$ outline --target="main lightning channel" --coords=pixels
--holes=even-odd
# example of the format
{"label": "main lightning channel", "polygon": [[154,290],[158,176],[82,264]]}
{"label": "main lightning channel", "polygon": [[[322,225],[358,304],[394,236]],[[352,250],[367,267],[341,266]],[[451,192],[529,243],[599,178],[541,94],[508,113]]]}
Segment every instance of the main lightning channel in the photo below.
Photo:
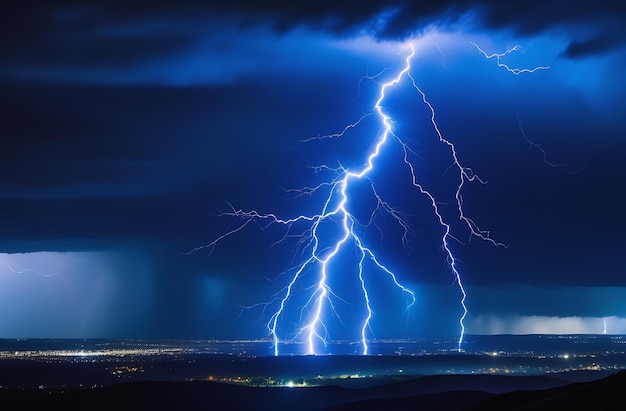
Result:
{"label": "main lightning channel", "polygon": [[[507,247],[492,239],[488,230],[483,230],[464,213],[462,191],[466,184],[473,182],[486,183],[470,169],[461,164],[455,145],[443,135],[436,121],[435,109],[410,73],[412,60],[416,53],[413,45],[409,43],[410,52],[406,57],[401,70],[388,82],[380,83],[380,92],[371,112],[364,115],[354,123],[346,126],[341,132],[308,139],[302,142],[318,139],[341,138],[350,130],[357,128],[365,118],[375,114],[384,126],[378,136],[362,167],[352,170],[343,167],[333,168],[324,165],[315,168],[336,172],[336,178],[313,187],[291,190],[301,195],[309,195],[320,190],[329,190],[319,215],[299,215],[286,220],[272,213],[263,214],[255,210],[247,211],[233,208],[221,214],[240,218],[244,221],[236,228],[222,235],[212,242],[194,249],[190,253],[203,249],[211,250],[223,239],[244,229],[252,221],[264,228],[277,224],[287,226],[286,232],[280,242],[289,237],[298,236],[302,252],[302,261],[286,271],[292,273],[291,281],[268,302],[261,304],[265,308],[278,305],[266,324],[273,343],[274,355],[279,355],[279,344],[289,342],[306,342],[308,354],[317,354],[320,343],[325,345],[330,333],[324,320],[328,312],[338,316],[332,300],[341,298],[332,290],[330,280],[333,276],[333,265],[342,249],[350,242],[355,248],[358,255],[357,273],[363,300],[364,314],[360,323],[360,342],[362,355],[369,354],[368,336],[373,315],[372,300],[366,279],[364,265],[366,260],[382,273],[387,276],[396,288],[406,296],[406,310],[410,309],[416,301],[415,293],[399,281],[395,273],[380,261],[374,252],[364,242],[354,227],[359,223],[349,209],[350,199],[348,193],[353,182],[369,179],[368,175],[375,167],[376,161],[389,141],[396,141],[403,151],[403,160],[409,170],[413,186],[427,198],[442,229],[441,245],[460,295],[460,304],[462,311],[459,321],[458,349],[461,350],[465,331],[464,321],[469,312],[466,303],[467,295],[450,242],[465,243],[453,235],[451,223],[447,222],[435,196],[420,183],[414,166],[410,158],[417,154],[393,132],[392,119],[385,111],[383,106],[388,90],[397,85],[404,79],[408,79],[431,113],[430,121],[439,141],[449,150],[453,162],[447,170],[456,170],[458,181],[454,194],[458,219],[468,227],[469,239],[476,237],[497,246]],[[319,266],[319,277],[312,287],[303,287],[311,294],[301,307],[299,323],[303,324],[291,338],[283,339],[279,323],[286,315],[288,303],[299,290],[299,284],[304,276],[315,266]],[[371,183],[372,192],[377,202],[375,213],[380,210],[388,213],[404,231],[403,243],[410,229],[402,214],[385,202]],[[320,228],[320,224],[333,221],[340,229],[340,236],[329,246],[323,246],[324,234]],[[471,43],[488,58],[496,57],[498,64],[516,75],[527,70],[510,69],[498,60],[511,51],[501,54],[487,55],[476,44]],[[298,234],[291,233],[294,225],[303,223],[309,227]],[[382,72],[374,76],[365,76],[370,80],[374,81]]]}
{"label": "main lightning channel", "polygon": [[[320,337],[314,330],[323,325],[320,318],[321,298],[326,295],[326,266],[350,235],[361,253],[359,264],[359,278],[367,309],[367,314],[361,330],[361,340],[364,354],[368,354],[366,332],[369,327],[373,312],[371,308],[369,295],[363,275],[363,262],[368,255],[376,266],[391,277],[395,285],[412,296],[412,300],[407,309],[415,303],[415,296],[413,292],[399,283],[394,273],[379,262],[373,252],[362,244],[360,239],[353,229],[354,219],[345,206],[348,200],[346,192],[351,179],[362,179],[374,168],[374,162],[391,135],[400,144],[404,153],[404,161],[410,170],[412,183],[421,193],[427,197],[443,230],[441,241],[452,275],[461,295],[460,300],[462,311],[459,321],[458,349],[461,350],[465,332],[464,322],[468,314],[466,302],[467,294],[457,264],[457,260],[450,245],[451,240],[460,241],[452,235],[451,226],[444,218],[434,195],[419,182],[413,164],[409,159],[409,153],[414,152],[398,136],[393,133],[391,117],[384,112],[382,104],[385,99],[387,89],[399,83],[405,76],[409,78],[413,87],[420,95],[423,102],[431,112],[431,123],[440,142],[448,147],[453,160],[452,167],[458,170],[459,181],[455,193],[455,197],[459,219],[467,225],[470,235],[491,243],[497,247],[506,247],[504,243],[497,242],[490,237],[490,232],[482,229],[464,213],[462,193],[465,183],[476,181],[486,184],[472,169],[461,165],[455,145],[444,137],[437,123],[435,110],[410,73],[411,62],[415,54],[413,45],[409,44],[411,52],[406,58],[404,67],[391,81],[381,84],[379,97],[374,106],[374,110],[384,124],[384,130],[366,161],[366,166],[359,171],[345,171],[343,178],[338,181],[342,199],[339,208],[332,213],[339,212],[343,215],[343,227],[345,235],[328,259],[323,261],[322,278],[314,319],[304,328],[309,333],[309,352],[314,353],[312,342],[313,336]],[[394,210],[387,206],[374,190],[378,202],[404,228],[406,236],[408,229],[406,223]],[[342,137],[346,131],[357,126],[368,115],[364,115],[354,123],[345,127],[342,132],[319,137],[319,139]],[[276,322],[284,307],[284,302],[289,298],[292,282],[278,312],[273,319],[270,333],[276,338]],[[316,228],[314,228],[313,235],[317,244]],[[299,270],[296,277],[303,271]],[[328,203],[333,195],[328,197]]]}
{"label": "main lightning channel", "polygon": [[[405,59],[403,68],[390,81],[380,84],[380,92],[372,111],[338,133],[312,139],[340,138],[348,131],[356,127],[367,117],[373,114],[379,117],[384,127],[361,169],[349,170],[342,167],[334,170],[339,176],[332,181],[299,190],[301,194],[310,194],[322,188],[330,187],[324,204],[320,213],[312,216],[301,215],[290,219],[282,219],[274,214],[263,214],[256,211],[233,210],[222,214],[239,217],[244,220],[242,224],[208,244],[195,248],[191,252],[207,248],[211,250],[224,238],[240,231],[253,221],[265,227],[275,223],[287,226],[288,234],[294,224],[301,222],[310,222],[310,228],[305,231],[307,239],[303,248],[310,251],[298,266],[293,267],[294,272],[288,285],[269,302],[265,304],[266,307],[279,300],[278,307],[267,322],[267,328],[272,339],[274,354],[279,356],[279,345],[284,341],[280,338],[279,321],[284,316],[288,302],[294,296],[298,281],[315,265],[319,264],[319,278],[309,298],[301,309],[301,319],[308,311],[308,319],[289,342],[299,337],[307,343],[308,354],[317,354],[316,344],[325,344],[329,333],[324,321],[324,315],[328,309],[336,314],[331,297],[336,297],[328,282],[333,262],[346,244],[351,241],[359,255],[357,274],[365,308],[365,316],[361,319],[360,332],[361,353],[365,355],[369,354],[368,331],[371,327],[370,322],[374,313],[365,275],[364,263],[366,259],[389,278],[398,289],[408,297],[406,311],[417,301],[414,292],[399,281],[395,273],[381,262],[373,251],[367,247],[355,229],[356,218],[350,213],[348,192],[353,181],[365,179],[375,166],[375,162],[390,139],[395,139],[404,151],[404,161],[408,166],[411,173],[413,185],[423,194],[427,196],[444,231],[442,245],[461,295],[460,302],[463,312],[459,320],[460,329],[459,348],[465,331],[464,320],[468,312],[465,304],[466,294],[449,241],[454,238],[451,234],[450,224],[445,221],[434,196],[419,183],[412,164],[408,158],[411,149],[392,131],[392,119],[382,107],[389,89],[408,77],[431,111],[431,121],[440,141],[450,148],[453,159],[453,166],[459,170],[459,184],[455,195],[461,220],[467,224],[472,234],[492,242],[488,232],[480,230],[473,221],[465,216],[462,205],[461,189],[466,181],[480,180],[471,170],[460,164],[454,145],[443,137],[435,120],[435,111],[409,72],[415,52],[413,45],[409,44],[410,52]],[[330,249],[322,249],[321,244],[320,224],[327,221],[336,221],[341,229],[341,235]],[[378,203],[377,210],[382,209],[392,216],[405,232],[404,242],[410,228],[403,217],[380,197],[372,184],[372,190]]]}
{"label": "main lightning channel", "polygon": [[[367,332],[373,312],[370,298],[364,275],[363,262],[367,256],[380,269],[390,276],[395,285],[411,297],[407,309],[415,303],[415,296],[414,292],[400,283],[393,272],[379,262],[374,253],[368,248],[364,246],[362,241],[354,229],[355,219],[347,208],[348,200],[348,191],[351,181],[363,179],[374,167],[374,162],[392,133],[391,117],[385,114],[381,105],[385,98],[387,89],[400,82],[410,68],[410,62],[415,53],[414,49],[411,45],[411,53],[406,57],[404,68],[397,74],[395,78],[381,86],[379,97],[374,106],[375,111],[382,120],[384,129],[366,161],[366,165],[358,171],[343,170],[343,177],[334,182],[321,214],[315,217],[312,229],[313,246],[310,257],[299,267],[287,288],[285,295],[281,300],[279,308],[271,318],[267,326],[274,341],[274,353],[278,356],[278,349],[279,339],[277,330],[279,317],[283,314],[287,300],[291,297],[293,286],[311,262],[318,261],[321,265],[321,278],[309,302],[314,306],[311,320],[299,332],[305,335],[308,343],[308,354],[316,354],[315,341],[325,342],[327,331],[322,319],[322,314],[326,304],[330,303],[328,299],[331,292],[327,283],[328,271],[330,265],[346,242],[351,238],[361,254],[358,267],[358,275],[364,299],[367,314],[361,325],[361,336],[362,352],[365,356],[370,352],[367,340]],[[341,223],[343,235],[327,255],[322,258],[319,254],[319,223],[334,216],[338,216]],[[337,192],[339,196],[339,201],[336,207],[329,210],[329,206],[334,198]],[[346,126],[343,132],[331,137],[340,137],[347,129],[355,127],[362,121],[363,117],[353,125]]]}

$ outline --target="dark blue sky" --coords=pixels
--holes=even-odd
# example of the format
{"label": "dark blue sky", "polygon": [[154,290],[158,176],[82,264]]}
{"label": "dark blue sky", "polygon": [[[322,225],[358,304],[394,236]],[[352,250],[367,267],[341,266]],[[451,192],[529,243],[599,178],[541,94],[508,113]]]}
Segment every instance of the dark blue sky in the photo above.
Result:
{"label": "dark blue sky", "polygon": [[[489,183],[467,185],[463,192],[465,212],[507,248],[495,247],[474,237],[469,244],[452,243],[468,293],[468,331],[477,333],[554,331],[593,332],[607,320],[615,332],[626,332],[626,266],[624,262],[626,219],[623,213],[626,86],[622,76],[626,60],[625,10],[611,2],[544,1],[509,4],[494,1],[380,2],[335,1],[295,6],[290,2],[231,1],[228,6],[196,1],[118,7],[94,1],[26,2],[22,8],[3,7],[0,27],[2,119],[0,129],[0,337],[51,336],[263,338],[270,311],[240,309],[268,300],[290,280],[280,274],[293,263],[296,241],[269,248],[286,233],[279,227],[249,226],[209,250],[183,254],[241,225],[241,220],[216,215],[232,206],[286,217],[321,211],[320,196],[296,198],[287,189],[318,185],[330,174],[313,172],[310,165],[360,167],[381,128],[374,115],[342,138],[302,143],[305,139],[338,132],[372,110],[380,84],[402,67],[409,40],[417,50],[410,72],[435,109],[442,133],[457,146],[461,161]],[[371,176],[380,194],[407,217],[412,229],[408,248],[402,246],[399,227],[383,216],[365,236],[379,255],[417,295],[411,314],[384,317],[382,307],[373,332],[380,337],[457,335],[460,297],[439,242],[442,233],[426,199],[413,189],[398,144],[387,147]],[[421,180],[439,199],[456,236],[465,241],[470,237],[448,205],[455,199],[449,155],[435,139],[429,110],[406,81],[390,94],[386,108],[394,120],[394,132],[415,151],[414,164]],[[520,49],[501,60],[512,67],[550,66],[549,70],[514,75],[484,57],[469,42],[477,43],[489,53],[500,53],[519,43]],[[354,191],[363,218],[372,204],[366,187]],[[343,338],[352,321],[349,314],[335,334]],[[341,297],[358,306],[348,287]],[[388,69],[374,81],[361,78]]]}

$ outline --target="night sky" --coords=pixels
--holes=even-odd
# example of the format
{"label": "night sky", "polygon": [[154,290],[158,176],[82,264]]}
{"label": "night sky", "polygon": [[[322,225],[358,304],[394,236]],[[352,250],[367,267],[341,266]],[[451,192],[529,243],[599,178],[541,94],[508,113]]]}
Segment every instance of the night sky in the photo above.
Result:
{"label": "night sky", "polygon": [[[453,212],[455,183],[449,152],[439,143],[430,121],[430,112],[406,78],[390,93],[384,109],[393,119],[393,132],[414,149],[413,161],[419,180],[436,195],[459,242],[451,242],[468,295],[468,333],[603,333],[626,333],[626,218],[624,211],[626,164],[626,9],[614,1],[531,1],[510,3],[495,0],[258,2],[233,0],[222,3],[191,1],[130,2],[120,7],[109,2],[65,0],[0,7],[0,332],[0,337],[263,338],[273,309],[260,305],[286,286],[291,277],[283,273],[299,259],[298,238],[285,238],[285,227],[251,224],[212,247],[191,251],[242,225],[242,219],[218,215],[231,207],[288,217],[321,212],[323,195],[298,196],[291,189],[316,186],[334,175],[314,166],[361,168],[382,126],[373,114],[340,138],[304,141],[338,132],[373,110],[381,84],[402,68],[411,41],[416,51],[410,73],[433,106],[442,134],[456,145],[460,161],[488,183],[468,183],[463,188],[464,211],[506,249],[472,237]],[[457,336],[460,293],[441,247],[442,231],[426,198],[414,188],[399,145],[391,141],[382,152],[370,176],[379,194],[411,223],[408,244],[402,244],[400,227],[382,213],[362,234],[373,250],[417,296],[409,313],[386,310],[404,297],[380,281],[374,287],[379,304],[371,332],[378,338]],[[339,304],[348,313],[330,335],[348,339],[354,322],[347,307],[360,305],[362,296],[338,284]],[[351,191],[357,217],[367,223],[374,203],[367,183]],[[547,70],[514,75],[479,53],[472,41],[491,54],[520,45],[500,62],[516,68],[551,67]],[[346,285],[357,277],[340,267],[336,274]]]}

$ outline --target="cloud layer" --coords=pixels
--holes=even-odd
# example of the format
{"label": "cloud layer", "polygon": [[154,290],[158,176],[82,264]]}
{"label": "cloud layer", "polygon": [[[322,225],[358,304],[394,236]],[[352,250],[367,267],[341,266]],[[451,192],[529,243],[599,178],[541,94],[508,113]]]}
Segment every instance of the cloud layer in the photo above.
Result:
{"label": "cloud layer", "polygon": [[514,335],[547,334],[563,335],[568,334],[612,334],[621,335],[626,334],[626,319],[614,316],[606,317],[594,317],[572,316],[568,317],[546,316],[512,316],[482,315],[474,318],[470,318],[467,323],[467,330],[468,334],[489,335],[498,335],[505,334]]}

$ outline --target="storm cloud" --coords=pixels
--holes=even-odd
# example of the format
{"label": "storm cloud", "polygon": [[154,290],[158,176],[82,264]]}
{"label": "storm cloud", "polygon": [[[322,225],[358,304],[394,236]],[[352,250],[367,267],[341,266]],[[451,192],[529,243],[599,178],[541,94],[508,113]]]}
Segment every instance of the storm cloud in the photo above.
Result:
{"label": "storm cloud", "polygon": [[[526,284],[535,287],[626,287],[622,254],[626,224],[621,201],[626,150],[623,116],[626,11],[616,1],[583,1],[335,1],[123,2],[63,0],[55,2],[27,1],[0,9],[0,96],[0,253],[101,252],[114,262],[98,275],[110,279],[101,307],[113,306],[114,285],[140,291],[143,280],[151,286],[142,296],[141,312],[167,320],[148,319],[144,335],[217,336],[220,326],[196,311],[203,310],[235,318],[243,305],[253,305],[273,295],[298,250],[283,230],[252,225],[216,247],[189,255],[184,253],[224,235],[242,222],[217,215],[231,207],[290,215],[318,211],[307,196],[296,196],[288,189],[319,184],[323,175],[314,165],[358,165],[380,127],[371,115],[343,147],[332,141],[301,141],[340,131],[372,109],[380,81],[402,62],[407,38],[415,42],[417,54],[412,74],[433,105],[443,132],[457,145],[462,161],[488,182],[464,187],[463,198],[468,214],[509,248],[497,248],[462,236],[454,246],[465,281],[472,286]],[[381,186],[413,225],[407,249],[391,235],[372,234],[372,240],[410,284],[449,288],[440,310],[449,309],[451,335],[456,332],[458,301],[440,245],[441,227],[430,219],[433,208],[416,194],[403,191],[410,186],[398,147],[386,153]],[[414,144],[420,178],[436,189],[451,175],[430,150],[438,143],[430,123],[430,113],[410,86],[394,96],[389,108],[398,134]],[[551,318],[584,318],[583,324],[598,324],[593,318],[624,317],[619,308],[594,298],[604,310],[559,299],[522,314],[543,324],[564,323]],[[507,64],[520,67],[551,66],[533,75],[513,75],[478,53],[469,41],[478,42],[489,53],[501,53],[518,43],[519,50],[506,56]],[[475,318],[510,318],[509,301],[496,300],[488,307],[473,302]],[[259,313],[248,315],[243,332],[230,323],[222,331],[232,336],[257,335]],[[118,330],[104,313],[102,330],[121,336],[132,324]],[[432,318],[423,318],[422,330],[438,326]],[[131,291],[123,294],[125,304],[132,306]],[[22,289],[18,278],[10,277],[14,289]],[[394,222],[381,221],[382,231]]]}

